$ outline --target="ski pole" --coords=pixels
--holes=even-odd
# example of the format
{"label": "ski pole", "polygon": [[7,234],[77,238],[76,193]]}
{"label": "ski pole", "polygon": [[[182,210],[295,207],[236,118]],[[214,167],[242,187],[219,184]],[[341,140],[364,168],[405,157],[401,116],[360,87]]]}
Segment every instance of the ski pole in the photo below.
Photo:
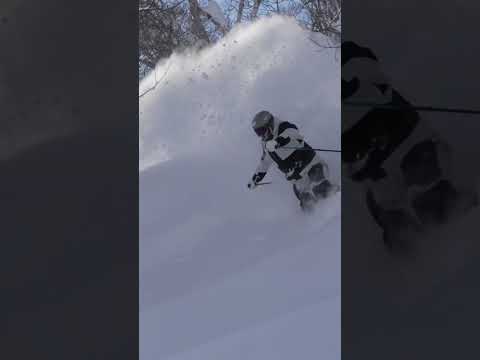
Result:
{"label": "ski pole", "polygon": [[471,114],[480,115],[480,110],[465,109],[459,108],[449,108],[426,106],[403,105],[383,104],[379,104],[371,102],[358,102],[344,101],[343,104],[345,105],[357,107],[375,107],[387,109],[398,110],[411,110],[431,112],[439,112],[454,113]]}
{"label": "ski pole", "polygon": [[311,148],[313,149],[307,148],[301,148],[284,146],[280,148],[286,149],[299,150],[308,151],[312,150],[322,152],[334,152],[339,153],[342,151],[340,150],[327,149],[315,148]]}
{"label": "ski pole", "polygon": [[256,184],[258,186],[264,185],[271,184],[271,182],[261,182]]}

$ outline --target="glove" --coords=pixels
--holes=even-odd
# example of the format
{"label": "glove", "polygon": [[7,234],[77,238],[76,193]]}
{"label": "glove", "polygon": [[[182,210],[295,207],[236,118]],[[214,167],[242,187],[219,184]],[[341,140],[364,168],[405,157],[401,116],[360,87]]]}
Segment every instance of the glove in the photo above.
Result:
{"label": "glove", "polygon": [[252,190],[256,187],[257,187],[257,183],[259,182],[265,177],[266,173],[267,172],[262,172],[254,174],[251,180],[248,184],[248,188]]}
{"label": "glove", "polygon": [[265,146],[267,150],[267,151],[271,152],[275,151],[276,148],[278,148],[278,143],[274,140],[270,140],[266,142]]}

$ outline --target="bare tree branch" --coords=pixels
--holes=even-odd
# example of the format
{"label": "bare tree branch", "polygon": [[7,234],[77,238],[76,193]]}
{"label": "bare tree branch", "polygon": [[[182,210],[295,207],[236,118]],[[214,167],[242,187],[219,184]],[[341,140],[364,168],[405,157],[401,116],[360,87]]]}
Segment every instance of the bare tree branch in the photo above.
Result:
{"label": "bare tree branch", "polygon": [[145,91],[141,94],[139,95],[139,99],[141,98],[148,93],[154,90],[162,80],[166,77],[171,66],[171,62],[170,61],[167,67],[167,68],[161,78],[157,80],[157,73],[155,68],[154,70],[155,82],[153,86]]}
{"label": "bare tree branch", "polygon": [[327,46],[319,43],[319,42],[314,39],[310,37],[308,37],[309,40],[317,46],[323,48],[327,49],[328,48],[332,49],[336,49],[341,47],[341,45]]}
{"label": "bare tree branch", "polygon": [[329,44],[321,44],[314,39],[310,40],[320,48],[338,48],[341,40],[341,0],[226,0],[221,3],[222,11],[225,15],[226,22],[220,20],[207,9],[200,8],[199,0],[139,0],[139,73],[141,77],[154,68],[160,59],[170,56],[173,52],[194,46],[202,46],[219,40],[229,32],[232,24],[239,23],[252,20],[260,16],[267,16],[271,14],[279,14],[294,17],[301,26],[310,31],[324,34],[328,39]]}
{"label": "bare tree branch", "polygon": [[214,23],[219,31],[224,35],[230,30],[227,28],[215,19],[213,16],[203,9],[199,7],[199,10],[201,14],[202,14],[208,19]]}
{"label": "bare tree branch", "polygon": [[204,26],[201,21],[200,15],[202,11],[197,1],[198,0],[188,0],[190,8],[191,19],[192,23],[192,31],[195,36],[200,40],[206,43],[206,44],[210,43],[210,39],[206,31]]}

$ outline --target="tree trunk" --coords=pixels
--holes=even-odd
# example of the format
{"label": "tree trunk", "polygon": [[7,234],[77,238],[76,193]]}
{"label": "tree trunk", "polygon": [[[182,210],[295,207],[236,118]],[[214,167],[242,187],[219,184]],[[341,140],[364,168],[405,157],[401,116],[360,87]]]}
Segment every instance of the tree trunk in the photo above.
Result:
{"label": "tree trunk", "polygon": [[237,18],[236,23],[240,23],[243,15],[244,6],[245,4],[245,0],[240,0],[239,5],[238,11],[237,14]]}
{"label": "tree trunk", "polygon": [[262,1],[263,0],[255,0],[251,18],[254,19],[258,16],[258,12],[260,5]]}
{"label": "tree trunk", "polygon": [[200,40],[205,42],[206,44],[210,43],[210,39],[201,21],[200,16],[201,10],[197,1],[198,0],[188,0],[190,9],[192,25],[192,31],[195,36]]}

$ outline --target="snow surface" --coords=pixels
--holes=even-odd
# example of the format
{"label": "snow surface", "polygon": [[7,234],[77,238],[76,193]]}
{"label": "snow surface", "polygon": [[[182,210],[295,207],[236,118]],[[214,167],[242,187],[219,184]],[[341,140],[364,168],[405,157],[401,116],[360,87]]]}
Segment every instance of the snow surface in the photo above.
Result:
{"label": "snow surface", "polygon": [[[246,186],[260,158],[260,145],[250,126],[250,120],[257,111],[267,108],[284,119],[297,123],[310,144],[319,147],[340,148],[340,63],[334,49],[319,50],[294,21],[280,16],[238,26],[219,43],[196,54],[176,54],[157,66],[156,70],[140,84],[140,94],[147,92],[140,100],[140,353],[142,360],[229,359],[340,359],[340,193],[320,204],[316,212],[308,217],[301,213],[290,186],[278,170],[272,168],[266,179],[274,183],[249,191]],[[340,182],[340,159],[337,153],[322,154],[329,164],[333,181]]]}

